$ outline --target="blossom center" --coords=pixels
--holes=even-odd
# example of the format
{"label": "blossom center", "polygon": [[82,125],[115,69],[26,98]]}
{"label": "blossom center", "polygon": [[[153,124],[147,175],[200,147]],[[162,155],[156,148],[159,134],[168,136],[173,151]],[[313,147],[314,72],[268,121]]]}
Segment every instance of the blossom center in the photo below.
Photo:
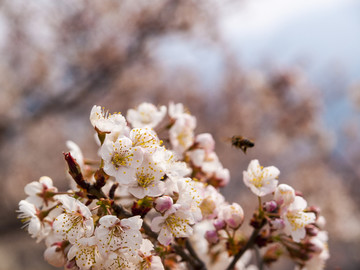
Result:
{"label": "blossom center", "polygon": [[117,168],[121,167],[122,166],[127,166],[132,160],[133,154],[126,155],[126,153],[114,153],[111,160],[112,164]]}
{"label": "blossom center", "polygon": [[148,174],[138,174],[137,177],[137,181],[139,186],[145,188],[149,186],[154,182],[155,178],[155,176]]}
{"label": "blossom center", "polygon": [[186,232],[187,228],[186,224],[187,225],[189,224],[189,220],[184,218],[179,217],[174,214],[168,216],[165,222],[166,225],[170,230],[175,237],[177,237],[180,235],[180,231]]}

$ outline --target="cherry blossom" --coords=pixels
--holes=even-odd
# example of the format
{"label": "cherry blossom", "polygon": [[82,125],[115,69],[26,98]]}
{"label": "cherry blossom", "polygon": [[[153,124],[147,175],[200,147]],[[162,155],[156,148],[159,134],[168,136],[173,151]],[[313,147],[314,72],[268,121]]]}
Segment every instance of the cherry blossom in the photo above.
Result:
{"label": "cherry blossom", "polygon": [[115,142],[106,139],[100,150],[100,154],[104,162],[104,171],[109,175],[115,177],[117,181],[121,184],[129,184],[130,182],[135,181],[135,176],[136,170],[142,163],[144,154],[142,148],[138,147],[133,147],[132,142],[129,138],[123,137]]}
{"label": "cherry blossom", "polygon": [[134,263],[136,268],[143,270],[164,270],[164,266],[163,265],[160,257],[158,256],[154,256],[152,253],[153,249],[153,245],[150,240],[144,238],[140,248],[138,252],[140,259],[135,262]]}
{"label": "cherry blossom", "polygon": [[161,106],[159,109],[152,104],[143,102],[145,103],[140,104],[136,109],[129,109],[127,113],[127,119],[132,126],[135,127],[140,127],[138,128],[147,127],[153,128],[155,127],[162,121],[166,114],[166,106]]}
{"label": "cherry blossom", "polygon": [[43,220],[40,220],[39,216],[40,214],[40,210],[34,205],[25,200],[21,200],[19,203],[18,218],[20,218],[24,224],[24,227],[27,227],[29,233],[33,238],[37,238],[37,242],[39,242],[49,233],[51,228],[47,222],[43,222]]}
{"label": "cherry blossom", "polygon": [[94,267],[100,266],[103,264],[104,258],[100,255],[97,244],[97,240],[94,236],[89,238],[81,238],[76,240],[74,244],[70,249],[67,256],[69,260],[75,259],[76,263],[80,270],[88,270]]}
{"label": "cherry blossom", "polygon": [[39,179],[39,181],[35,181],[28,184],[24,187],[25,192],[28,196],[25,200],[33,204],[37,207],[39,208],[44,207],[48,207],[52,206],[54,202],[53,195],[52,193],[57,192],[57,188],[53,186],[53,182],[51,178],[46,176],[44,176]]}
{"label": "cherry blossom", "polygon": [[188,237],[193,234],[193,230],[190,225],[194,224],[195,222],[192,215],[187,211],[180,210],[182,206],[175,204],[162,216],[155,217],[152,221],[151,225],[151,229],[155,232],[160,232],[158,238],[159,243],[164,245],[168,245],[172,242],[174,237],[178,238],[179,237]]}
{"label": "cherry blossom", "polygon": [[261,197],[273,192],[276,189],[278,181],[275,179],[279,176],[280,172],[276,167],[272,166],[264,168],[260,165],[258,160],[252,160],[248,166],[248,170],[243,172],[243,178],[245,185],[249,187],[254,194]]}
{"label": "cherry blossom", "polygon": [[102,217],[99,221],[99,227],[96,228],[95,233],[96,238],[98,242],[99,251],[104,255],[108,254],[110,250],[111,251],[118,251],[130,253],[135,253],[139,249],[142,242],[142,236],[140,230],[143,221],[139,216],[135,216],[130,218],[124,219],[119,219],[115,216],[111,215],[107,215]]}
{"label": "cherry blossom", "polygon": [[194,142],[194,130],[196,126],[196,119],[192,116],[187,114],[183,114],[181,117],[177,118],[176,122],[175,123],[170,129],[169,133],[170,137],[170,141],[174,151],[180,156],[182,156],[185,150],[187,150]]}
{"label": "cherry blossom", "polygon": [[87,237],[91,236],[94,230],[94,225],[91,212],[90,212],[89,208],[79,201],[67,195],[61,195],[57,198],[62,204],[61,206],[64,211],[64,213],[58,216],[55,220],[53,224],[53,228],[56,233],[62,235],[63,240],[67,240],[71,243],[75,243],[76,239],[83,237]]}
{"label": "cherry blossom", "polygon": [[284,232],[292,237],[295,242],[298,242],[305,237],[306,233],[305,228],[306,225],[315,222],[315,213],[309,213],[303,211],[307,206],[307,202],[300,196],[296,196],[293,203],[289,205],[286,212],[282,216],[284,220],[285,224]]}
{"label": "cherry blossom", "polygon": [[124,117],[119,113],[110,114],[104,110],[105,109],[98,106],[94,105],[91,111],[90,115],[90,119],[91,123],[95,129],[96,128],[99,131],[104,133],[108,133],[112,131],[117,129],[121,129],[126,126],[126,121]]}

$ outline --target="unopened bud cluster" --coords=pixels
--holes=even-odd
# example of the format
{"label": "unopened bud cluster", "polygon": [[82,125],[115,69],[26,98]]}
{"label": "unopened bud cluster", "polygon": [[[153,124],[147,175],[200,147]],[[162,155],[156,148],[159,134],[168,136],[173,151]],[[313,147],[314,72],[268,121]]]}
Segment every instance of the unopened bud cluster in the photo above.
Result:
{"label": "unopened bud cluster", "polygon": [[[97,160],[86,159],[78,146],[73,142],[67,142],[70,151],[64,154],[68,169],[68,178],[72,180],[71,189],[64,192],[58,191],[50,177],[44,177],[25,186],[27,198],[19,202],[19,216],[27,227],[29,233],[37,242],[44,241],[46,246],[44,258],[52,265],[66,269],[100,269],[235,269],[244,269],[251,256],[250,250],[256,246],[262,249],[262,259],[267,265],[277,260],[281,255],[287,254],[300,268],[316,264],[320,269],[328,257],[327,234],[323,230],[324,219],[315,208],[309,208],[304,198],[297,196],[293,188],[285,184],[278,185],[279,170],[273,166],[264,168],[255,160],[251,161],[247,170],[243,172],[244,183],[258,198],[255,203],[259,203],[250,222],[254,229],[252,236],[246,236],[241,229],[244,219],[244,212],[240,204],[227,202],[218,190],[230,182],[230,172],[223,166],[215,152],[215,141],[209,133],[195,135],[196,119],[184,109],[183,105],[170,103],[168,107],[164,106],[158,107],[148,103],[142,103],[137,108],[128,110],[126,119],[121,113],[109,113],[99,106],[93,106],[90,115],[90,121],[96,132],[96,141],[99,147]],[[261,202],[267,194],[270,200]]]}

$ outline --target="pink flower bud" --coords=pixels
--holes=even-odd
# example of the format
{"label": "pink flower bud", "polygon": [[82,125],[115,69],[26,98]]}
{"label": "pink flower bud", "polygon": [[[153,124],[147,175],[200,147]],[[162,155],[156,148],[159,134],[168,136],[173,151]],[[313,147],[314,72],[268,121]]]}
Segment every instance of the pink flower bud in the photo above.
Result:
{"label": "pink flower bud", "polygon": [[154,203],[155,204],[155,208],[158,212],[163,213],[170,209],[172,207],[173,203],[173,201],[171,197],[167,196],[163,196],[158,198],[157,198]]}
{"label": "pink flower bud", "polygon": [[56,267],[60,267],[64,266],[67,261],[61,248],[57,245],[53,245],[45,250],[44,255],[45,260],[50,264]]}
{"label": "pink flower bud", "polygon": [[277,203],[274,201],[268,201],[270,202],[265,202],[264,207],[265,211],[269,212],[273,212],[275,211],[277,207]]}
{"label": "pink flower bud", "polygon": [[306,232],[307,235],[312,236],[316,236],[318,234],[319,230],[317,227],[312,224],[309,224],[305,226]]}
{"label": "pink flower bud", "polygon": [[206,231],[205,236],[206,239],[209,243],[214,244],[218,243],[219,242],[219,238],[217,232],[218,231],[212,230],[210,231]]}
{"label": "pink flower bud", "polygon": [[213,224],[216,230],[221,230],[225,228],[226,224],[224,220],[220,219],[217,219],[213,221]]}
{"label": "pink flower bud", "polygon": [[244,219],[244,214],[243,210],[239,204],[235,203],[231,204],[233,205],[227,205],[222,207],[220,211],[219,217],[223,219],[230,228],[237,229],[242,223]]}

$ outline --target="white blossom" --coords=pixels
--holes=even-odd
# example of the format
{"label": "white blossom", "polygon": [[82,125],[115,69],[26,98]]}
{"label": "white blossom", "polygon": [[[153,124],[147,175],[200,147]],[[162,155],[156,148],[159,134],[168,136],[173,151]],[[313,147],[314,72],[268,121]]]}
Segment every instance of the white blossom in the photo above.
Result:
{"label": "white blossom", "polygon": [[306,233],[305,226],[308,224],[315,222],[315,213],[307,213],[303,211],[307,207],[307,203],[301,196],[296,196],[293,203],[289,205],[286,211],[282,216],[284,220],[285,224],[284,232],[292,237],[295,242],[298,242],[305,237]]}
{"label": "white blossom", "polygon": [[[129,270],[140,269],[142,268],[137,268],[134,264],[134,257],[129,255],[126,253],[114,252],[110,252],[106,258],[106,259],[102,265],[103,266],[96,268],[99,270]],[[137,261],[140,261],[140,259],[137,255]]]}
{"label": "white blossom", "polygon": [[48,192],[57,192],[57,188],[53,186],[53,182],[51,178],[46,176],[44,176],[39,179],[39,181],[34,181],[28,184],[24,187],[25,192],[28,196],[26,199],[29,203],[34,204],[37,208],[48,207],[53,206],[54,202],[53,198],[48,196]]}
{"label": "white blossom", "polygon": [[202,214],[203,217],[207,219],[212,219],[216,217],[217,217],[220,207],[224,204],[225,200],[225,199],[221,193],[212,186],[208,185],[201,190],[201,197],[203,198],[201,202],[199,207],[200,207]]}
{"label": "white blossom", "polygon": [[163,119],[166,114],[166,106],[161,106],[159,109],[152,104],[143,102],[145,103],[140,104],[136,109],[129,109],[127,113],[127,119],[130,124],[134,127],[148,127],[153,128],[157,126]]}
{"label": "white blossom", "polygon": [[181,237],[188,237],[193,234],[193,230],[190,225],[194,224],[195,222],[192,215],[187,211],[180,210],[182,206],[175,204],[162,216],[155,217],[152,221],[151,225],[151,229],[155,232],[159,232],[158,241],[163,245],[168,245],[172,242],[174,237],[178,238]]}
{"label": "white blossom", "polygon": [[249,187],[254,194],[261,197],[273,192],[276,188],[278,181],[275,179],[279,176],[280,172],[276,167],[272,166],[264,168],[260,165],[258,160],[252,160],[248,166],[248,170],[243,172],[243,178],[245,185]]}
{"label": "white blossom", "polygon": [[117,181],[121,184],[128,184],[135,181],[135,177],[136,169],[142,164],[143,158],[143,151],[141,147],[133,147],[132,142],[129,138],[123,137],[114,142],[106,139],[100,150],[100,154],[104,162],[104,171],[109,175],[115,177]]}
{"label": "white blossom", "polygon": [[51,226],[44,220],[40,220],[39,216],[40,212],[40,210],[34,205],[25,200],[21,200],[19,203],[18,218],[20,218],[24,224],[24,227],[27,227],[28,231],[32,238],[36,238],[38,243],[39,242],[50,232],[51,228]]}
{"label": "white blossom", "polygon": [[110,114],[104,110],[105,109],[98,106],[94,105],[91,111],[90,116],[90,120],[92,125],[99,131],[104,133],[108,133],[114,130],[118,130],[123,128],[127,125],[126,122],[125,118],[119,113]]}
{"label": "white blossom", "polygon": [[196,119],[192,116],[187,114],[183,114],[181,117],[177,118],[175,124],[170,128],[169,133],[170,137],[170,141],[174,151],[180,156],[182,156],[185,150],[186,151],[194,142],[194,130],[196,126]]}
{"label": "white blossom", "polygon": [[162,167],[156,162],[154,162],[149,154],[145,154],[143,162],[141,166],[136,169],[135,177],[136,181],[133,182],[128,185],[128,190],[131,194],[137,198],[143,198],[146,196],[155,197],[159,196],[164,193],[165,189],[165,185],[163,181],[161,181],[163,178],[165,173]]}
{"label": "white blossom", "polygon": [[94,225],[91,212],[90,212],[89,208],[79,201],[67,195],[59,195],[58,199],[62,204],[61,206],[64,211],[64,213],[58,216],[55,220],[53,224],[53,228],[56,233],[62,235],[63,240],[69,240],[69,242],[73,244],[78,238],[83,237],[87,237],[91,236],[94,230]]}
{"label": "white blossom", "polygon": [[202,219],[202,215],[200,207],[201,202],[203,198],[201,196],[199,190],[198,192],[199,186],[203,187],[203,184],[194,181],[190,178],[182,178],[184,179],[179,179],[177,182],[177,187],[178,199],[175,203],[181,206],[181,210],[186,211],[187,211],[192,215],[194,220],[197,222],[201,220]]}
{"label": "white blossom", "polygon": [[149,128],[135,128],[130,131],[130,138],[133,143],[133,147],[139,146],[140,147],[150,154],[153,154],[156,149],[161,145],[162,141],[160,141],[156,133],[153,129]]}
{"label": "white blossom", "polygon": [[67,256],[69,260],[75,259],[76,263],[80,270],[87,270],[101,266],[103,263],[104,259],[99,252],[96,239],[94,236],[89,238],[83,238],[77,239],[73,246],[70,249]]}
{"label": "white blossom", "polygon": [[161,260],[159,256],[156,256],[152,255],[153,247],[153,245],[150,240],[146,239],[143,239],[143,241],[139,250],[138,249],[138,253],[140,260],[135,257],[135,258],[134,262],[135,268],[143,270],[162,270],[165,268],[164,267]]}
{"label": "white blossom", "polygon": [[99,227],[97,227],[95,231],[95,235],[98,241],[98,246],[101,254],[105,255],[109,253],[109,251],[115,251],[117,250],[121,252],[134,253],[139,249],[142,242],[142,236],[140,232],[140,229],[142,225],[142,220],[140,216],[136,216],[125,219],[119,219],[115,216],[111,215],[107,215],[100,218],[99,223]]}

